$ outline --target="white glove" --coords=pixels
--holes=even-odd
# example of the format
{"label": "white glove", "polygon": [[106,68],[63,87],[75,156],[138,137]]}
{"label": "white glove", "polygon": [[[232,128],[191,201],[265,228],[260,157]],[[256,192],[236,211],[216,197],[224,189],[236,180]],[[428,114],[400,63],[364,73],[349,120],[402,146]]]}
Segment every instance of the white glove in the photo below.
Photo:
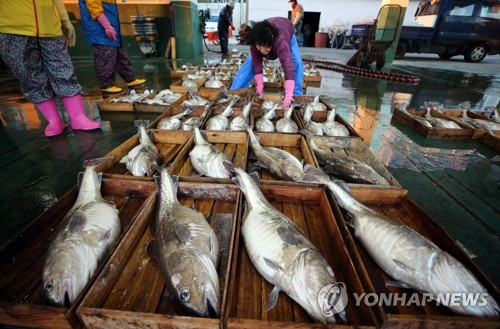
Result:
{"label": "white glove", "polygon": [[75,30],[69,19],[61,21],[61,25],[65,41],[68,47],[72,47],[75,46],[76,42],[76,35]]}

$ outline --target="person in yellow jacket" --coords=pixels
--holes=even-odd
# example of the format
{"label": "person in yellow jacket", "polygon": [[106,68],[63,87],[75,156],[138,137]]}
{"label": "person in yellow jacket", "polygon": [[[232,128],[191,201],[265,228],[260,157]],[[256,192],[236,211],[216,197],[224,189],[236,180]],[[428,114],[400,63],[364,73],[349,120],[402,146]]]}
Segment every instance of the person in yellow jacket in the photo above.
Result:
{"label": "person in yellow jacket", "polygon": [[122,88],[114,86],[115,72],[120,75],[129,87],[136,86],[145,83],[146,79],[136,79],[131,63],[126,52],[122,47],[119,16],[116,0],[78,0],[86,42],[93,44],[93,50],[94,62],[99,83],[102,91],[110,93],[122,92]]}
{"label": "person in yellow jacket", "polygon": [[0,55],[5,63],[20,82],[21,91],[29,102],[34,103],[49,123],[43,133],[48,137],[61,134],[65,128],[65,124],[60,115],[55,100],[56,96],[60,98],[69,116],[73,130],[91,130],[101,128],[100,123],[93,121],[86,117],[81,95],[81,87],[74,74],[74,69],[66,46],[74,46],[76,41],[75,31],[70,21],[62,0],[0,0]]}

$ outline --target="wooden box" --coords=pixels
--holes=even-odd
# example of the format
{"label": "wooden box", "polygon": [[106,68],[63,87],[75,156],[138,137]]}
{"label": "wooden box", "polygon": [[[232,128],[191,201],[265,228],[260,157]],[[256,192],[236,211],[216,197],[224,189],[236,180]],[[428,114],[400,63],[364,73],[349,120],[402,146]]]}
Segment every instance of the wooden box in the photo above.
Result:
{"label": "wooden box", "polygon": [[171,70],[170,73],[171,78],[177,79],[175,78],[181,78],[186,75],[193,73],[194,73],[198,70],[198,66],[190,66],[183,69]]}
{"label": "wooden box", "polygon": [[[453,256],[468,268],[486,288],[491,295],[498,301],[500,296],[498,289],[469,257],[465,251],[457,245],[456,241],[447,233],[445,229],[432,219],[407,196],[407,191],[403,189],[381,190],[381,193],[375,193],[369,189],[362,187],[355,187],[351,189],[352,194],[356,199],[370,208],[410,227],[429,239],[439,247]],[[423,306],[415,303],[411,305],[375,306],[375,312],[378,322],[383,324],[383,328],[498,328],[500,318],[483,318],[457,315],[444,306],[438,306],[433,302],[428,302]],[[386,281],[395,281],[381,269],[368,254],[354,234],[351,228],[345,224],[345,213],[335,205],[334,209],[335,217],[358,274],[367,292],[374,293],[379,296],[383,293],[398,293],[400,297],[404,292],[408,295],[416,291],[410,289],[404,289],[391,286],[386,287]]]}
{"label": "wooden box", "polygon": [[[240,108],[242,109],[247,103],[247,96],[251,101],[254,93],[254,89],[248,88],[242,88],[240,89],[230,90],[227,92],[231,95],[236,95],[240,97],[240,99],[234,104],[233,109]],[[213,107],[213,111],[219,113],[226,108],[228,104],[227,102],[221,103],[218,102],[220,99],[214,103]]]}
{"label": "wooden box", "polygon": [[[201,87],[198,91],[198,96],[211,102],[214,103],[219,99],[221,92],[219,89],[209,88],[205,88],[201,89]],[[184,100],[189,100],[189,96],[188,94],[187,98],[180,102],[171,106],[172,110],[172,115],[174,115],[182,112],[183,111],[183,107],[182,102],[183,104]],[[204,111],[205,107],[206,106],[193,106],[194,110],[196,111],[190,115],[194,116],[199,116]]]}
{"label": "wooden box", "polygon": [[318,71],[317,73],[309,75],[304,75],[303,77],[303,81],[308,82],[315,82],[320,84],[322,79],[322,77],[320,73]]}
{"label": "wooden box", "polygon": [[[199,106],[194,106],[194,111],[190,114],[185,116],[180,120],[183,122],[188,119],[194,117],[201,117],[201,122],[200,127],[204,126],[205,122],[211,114],[212,108],[207,108]],[[182,106],[173,106],[175,107],[170,107],[170,109],[164,112],[159,116],[154,121],[150,126],[150,128],[157,129],[159,123],[162,119],[170,117],[179,114],[183,112]],[[167,130],[162,130],[165,131]]]}
{"label": "wooden box", "polygon": [[180,79],[174,82],[170,85],[170,89],[174,92],[180,92],[180,93],[184,92],[188,92],[189,90],[198,91],[201,86],[203,86],[206,81],[205,77],[204,79],[199,78],[201,79],[196,79],[194,80],[198,86],[194,87],[187,87],[182,85],[183,81],[184,80]]}
{"label": "wooden box", "polygon": [[[216,147],[227,156],[228,160],[232,162],[234,166],[245,168],[247,160],[248,146],[248,136],[246,132],[234,131],[203,131],[206,133],[205,140]],[[196,181],[216,182],[228,184],[232,183],[231,179],[222,178],[200,177],[192,165],[189,155],[190,151],[195,147],[194,139],[191,139],[184,149],[183,148],[172,165],[171,172],[186,181]]]}
{"label": "wooden box", "polygon": [[[193,134],[192,131],[179,131],[152,129],[153,136],[152,140],[159,152],[162,161],[159,165],[166,164],[170,164],[175,160],[177,156],[192,138]],[[127,169],[125,163],[119,163],[122,158],[129,153],[129,151],[139,144],[139,136],[136,134],[104,156],[105,157],[111,157],[114,159],[102,164],[95,169],[98,171],[103,173],[103,177],[132,180],[152,180],[152,177],[143,177],[133,176]]]}
{"label": "wooden box", "polygon": [[[78,315],[87,328],[114,328],[118,329],[129,328],[220,328],[220,318],[203,318],[190,316],[174,298],[165,296],[166,285],[157,265],[149,256],[146,249],[153,237],[148,225],[156,214],[153,206],[150,215],[137,218],[133,225],[137,230],[137,238],[124,241],[118,246],[77,310]],[[219,240],[220,258],[218,270],[220,284],[221,318],[224,314],[224,307],[228,290],[230,265],[232,261],[233,250],[237,220],[237,214],[240,195],[238,187],[234,185],[194,183],[180,182],[178,195],[181,205],[193,206],[197,211],[201,212],[213,228]],[[155,183],[143,182],[145,191],[155,191]]]}
{"label": "wooden box", "polygon": [[[379,162],[368,146],[361,138],[343,137],[337,137],[315,136],[314,139],[315,144],[322,150],[326,152],[332,152],[345,154],[365,163],[370,166],[379,174],[386,179],[390,186],[393,187],[402,188],[399,183],[391,174],[383,164]],[[365,184],[350,184],[348,185],[365,185]],[[317,163],[318,162],[316,156],[314,155]],[[373,186],[375,185],[366,184],[368,186]],[[383,185],[378,187],[384,187]]]}
{"label": "wooden box", "polygon": [[[42,275],[46,254],[52,237],[61,221],[74,204],[78,194],[76,186],[63,196],[52,206],[5,246],[0,252],[0,283],[0,323],[8,324],[14,326],[45,328],[80,328],[81,324],[76,315],[75,311],[77,307],[104,265],[107,258],[103,260],[80,295],[69,308],[51,305],[45,297],[43,288]],[[154,189],[144,190],[135,182],[127,182],[107,179],[103,179],[101,189],[102,196],[105,200],[114,202],[118,210],[121,223],[121,234],[118,241],[127,239],[135,230],[134,221],[154,206]]]}
{"label": "wooden box", "polygon": [[[299,161],[303,161],[303,164],[309,164],[313,166],[318,166],[314,156],[305,139],[302,135],[298,134],[261,133],[256,133],[259,139],[259,143],[264,147],[274,147],[282,149],[296,157]],[[255,163],[257,160],[253,153],[249,145],[249,150],[252,154],[248,158],[247,172],[257,172],[261,180],[266,181],[280,181],[280,179],[274,176],[267,170],[256,166]]]}
{"label": "wooden box", "polygon": [[[456,110],[449,110],[445,109],[441,111],[441,112],[454,122],[461,123],[460,120],[455,120],[458,118],[462,118],[462,111]],[[467,111],[467,116],[472,119],[475,119],[484,120],[488,122],[495,122],[479,114],[469,111]],[[481,139],[485,133],[487,135],[487,131],[483,129],[477,128],[476,127],[476,131],[471,138],[476,139]],[[493,134],[498,138],[500,138],[500,130],[492,130]]]}
{"label": "wooden box", "polygon": [[[278,302],[273,309],[266,311],[268,295],[273,288],[257,271],[249,259],[242,236],[238,233],[238,238],[234,253],[229,292],[227,302],[227,310],[224,325],[228,328],[355,328],[375,328],[375,319],[371,309],[367,306],[355,307],[353,302],[348,301],[346,311],[348,323],[344,324],[323,325],[314,322],[305,311],[305,310],[283,292],[280,292]],[[349,299],[353,292],[360,294],[364,292],[362,285],[357,275],[335,220],[324,189],[314,185],[303,186],[264,184],[260,186],[262,192],[275,208],[280,211],[296,224],[301,231],[306,235],[333,269],[337,282],[343,282],[346,286]]]}
{"label": "wooden box", "polygon": [[132,103],[116,102],[110,102],[110,100],[126,95],[129,92],[126,90],[123,91],[115,95],[109,97],[97,102],[97,106],[100,111],[109,111],[128,112],[132,112],[134,111],[134,107]]}
{"label": "wooden box", "polygon": [[[174,102],[171,104],[167,105],[155,104],[151,104],[145,103],[142,101],[134,104],[134,108],[136,112],[143,112],[164,113],[165,111],[169,111],[172,105],[181,103],[185,100],[188,99],[187,93],[179,93],[181,94],[179,98]],[[151,95],[146,99],[152,99],[159,93],[155,93]]]}
{"label": "wooden box", "polygon": [[485,133],[481,139],[480,138],[481,143],[482,143],[494,149],[498,152],[500,153],[500,137],[495,136],[488,133]]}
{"label": "wooden box", "polygon": [[[422,135],[428,138],[469,139],[476,139],[475,133],[475,129],[471,129],[466,126],[462,123],[457,123],[465,129],[455,129],[443,128],[427,127],[405,113],[398,109],[394,108],[393,116],[412,128]],[[414,115],[424,117],[427,110],[419,109],[407,109],[408,112]],[[432,116],[449,120],[447,116],[435,110],[431,110]]]}

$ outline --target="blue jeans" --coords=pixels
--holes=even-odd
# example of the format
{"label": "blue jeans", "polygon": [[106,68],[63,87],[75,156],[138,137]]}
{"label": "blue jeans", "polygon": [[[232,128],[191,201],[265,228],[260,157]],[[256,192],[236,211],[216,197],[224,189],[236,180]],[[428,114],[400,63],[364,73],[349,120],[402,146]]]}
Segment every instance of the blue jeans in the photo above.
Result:
{"label": "blue jeans", "polygon": [[[303,73],[304,69],[302,59],[301,60],[298,44],[296,38],[294,34],[289,44],[294,64],[295,74],[295,84],[294,95],[297,96],[303,95],[302,83],[303,81]],[[252,58],[250,54],[241,67],[236,75],[230,88],[231,90],[249,87],[254,79],[254,73],[252,65]]]}

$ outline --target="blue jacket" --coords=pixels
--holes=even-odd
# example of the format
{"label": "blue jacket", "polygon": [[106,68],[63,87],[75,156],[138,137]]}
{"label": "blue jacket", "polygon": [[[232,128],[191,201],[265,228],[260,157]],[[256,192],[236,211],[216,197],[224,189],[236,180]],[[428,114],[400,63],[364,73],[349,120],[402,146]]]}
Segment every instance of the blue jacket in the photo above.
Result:
{"label": "blue jacket", "polygon": [[[118,9],[115,0],[79,0],[79,7],[82,19],[82,23],[85,35],[85,38],[88,43],[111,46],[118,47],[122,47],[119,17]],[[106,36],[105,30],[97,20],[97,19],[103,12],[118,35],[115,41]]]}

